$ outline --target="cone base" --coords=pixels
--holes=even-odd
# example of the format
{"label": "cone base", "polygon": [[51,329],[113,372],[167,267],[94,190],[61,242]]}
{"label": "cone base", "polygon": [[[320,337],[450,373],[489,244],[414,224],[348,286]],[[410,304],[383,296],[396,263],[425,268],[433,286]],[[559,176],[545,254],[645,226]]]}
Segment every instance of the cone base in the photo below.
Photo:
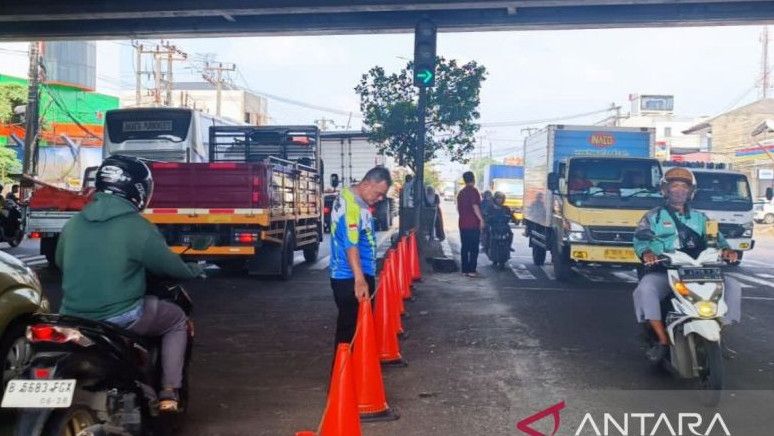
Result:
{"label": "cone base", "polygon": [[368,413],[360,413],[360,422],[378,422],[398,420],[401,416],[395,410],[388,407],[386,410],[380,412]]}
{"label": "cone base", "polygon": [[399,331],[398,333],[398,337],[401,339],[406,339],[409,337],[409,333],[406,331]]}
{"label": "cone base", "polygon": [[408,362],[401,357],[400,357],[396,359],[386,360],[380,360],[380,362],[381,366],[392,367],[408,367]]}

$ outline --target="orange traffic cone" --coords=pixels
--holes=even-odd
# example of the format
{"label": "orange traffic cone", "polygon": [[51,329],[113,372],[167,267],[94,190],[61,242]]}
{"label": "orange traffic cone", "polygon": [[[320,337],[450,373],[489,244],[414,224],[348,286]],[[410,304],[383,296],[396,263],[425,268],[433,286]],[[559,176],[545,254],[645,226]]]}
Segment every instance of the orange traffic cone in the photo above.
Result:
{"label": "orange traffic cone", "polygon": [[391,296],[396,296],[397,299],[394,308],[397,308],[399,315],[403,315],[405,312],[405,307],[402,298],[402,289],[397,268],[398,268],[398,257],[396,249],[390,249],[388,254],[390,259],[390,268],[388,272],[390,282],[390,286],[388,288]]}
{"label": "orange traffic cone", "polygon": [[404,311],[403,302],[398,293],[395,283],[394,258],[391,252],[388,256],[385,264],[387,267],[384,272],[384,290],[387,295],[387,300],[390,308],[389,313],[391,324],[394,330],[399,334],[403,334],[403,329],[401,317],[401,311]]}
{"label": "orange traffic cone", "polygon": [[411,264],[412,276],[413,281],[418,281],[422,279],[421,274],[421,269],[419,259],[419,254],[417,240],[416,236],[416,232],[411,232],[409,239],[409,244]]}
{"label": "orange traffic cone", "polygon": [[[406,366],[406,365],[400,353],[395,323],[394,319],[391,318],[391,304],[389,292],[377,292],[376,297],[376,308],[377,312],[375,316],[376,321],[376,325],[375,329],[377,338],[378,353],[378,357],[382,364],[389,365]],[[382,287],[382,291],[389,289],[386,287]]]}
{"label": "orange traffic cone", "polygon": [[347,435],[360,436],[361,432],[353,375],[352,354],[348,343],[338,343],[327,404],[319,430],[318,436],[336,436]]}
{"label": "orange traffic cone", "polygon": [[409,299],[412,297],[411,290],[411,278],[409,260],[407,254],[406,236],[400,240],[398,247],[398,272],[400,276],[402,295],[402,299]]}
{"label": "orange traffic cone", "polygon": [[370,300],[360,301],[357,323],[357,332],[355,336],[352,355],[354,367],[354,380],[357,402],[361,421],[382,421],[399,419],[398,415],[393,412],[387,403],[377,350],[373,318]]}

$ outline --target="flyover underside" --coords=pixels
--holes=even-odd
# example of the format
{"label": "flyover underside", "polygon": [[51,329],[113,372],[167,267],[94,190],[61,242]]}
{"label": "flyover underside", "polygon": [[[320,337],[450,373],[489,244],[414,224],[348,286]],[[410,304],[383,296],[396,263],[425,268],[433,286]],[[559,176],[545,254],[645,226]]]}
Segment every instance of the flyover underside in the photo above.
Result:
{"label": "flyover underside", "polygon": [[[597,1],[585,2],[562,1],[466,2],[367,2],[319,1],[324,7],[304,6],[302,1],[272,2],[253,1],[251,8],[229,6],[246,1],[221,1],[218,9],[206,9],[207,1],[196,2],[197,8],[183,10],[174,8],[191,1],[104,1],[75,6],[56,0],[33,0],[10,6],[0,6],[0,39],[5,40],[150,37],[160,36],[171,37],[196,36],[342,34],[412,32],[417,19],[427,17],[436,22],[440,31],[526,30],[721,25],[768,23],[774,21],[774,1],[717,1],[695,2],[688,0],[677,2],[648,1],[614,2]],[[277,3],[277,7],[255,7],[266,3]],[[130,10],[125,3],[133,3]]]}

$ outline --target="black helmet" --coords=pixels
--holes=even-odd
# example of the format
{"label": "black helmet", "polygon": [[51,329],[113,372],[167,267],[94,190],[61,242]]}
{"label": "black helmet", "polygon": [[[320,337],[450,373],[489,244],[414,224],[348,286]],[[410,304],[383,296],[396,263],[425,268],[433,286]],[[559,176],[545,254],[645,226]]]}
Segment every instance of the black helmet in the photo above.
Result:
{"label": "black helmet", "polygon": [[95,178],[95,187],[98,192],[103,192],[119,196],[129,201],[141,211],[147,206],[150,201],[153,191],[153,181],[151,173],[147,165],[142,161],[136,158],[120,155],[112,155],[104,160],[98,169]]}

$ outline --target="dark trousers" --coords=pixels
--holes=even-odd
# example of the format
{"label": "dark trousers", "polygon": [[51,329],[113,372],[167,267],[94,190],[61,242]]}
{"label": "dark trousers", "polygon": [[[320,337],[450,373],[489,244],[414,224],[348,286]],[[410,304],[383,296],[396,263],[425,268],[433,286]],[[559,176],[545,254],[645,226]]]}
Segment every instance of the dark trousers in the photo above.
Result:
{"label": "dark trousers", "polygon": [[461,241],[461,267],[462,273],[471,273],[476,272],[479,249],[480,237],[481,231],[477,228],[475,229],[460,229]]}
{"label": "dark trousers", "polygon": [[[347,343],[351,342],[355,332],[359,303],[355,296],[354,289],[354,278],[350,279],[335,279],[331,278],[331,286],[333,290],[335,302],[338,308],[338,315],[335,336],[335,343]],[[375,277],[370,275],[365,275],[369,290],[369,295],[373,295],[375,288]]]}

